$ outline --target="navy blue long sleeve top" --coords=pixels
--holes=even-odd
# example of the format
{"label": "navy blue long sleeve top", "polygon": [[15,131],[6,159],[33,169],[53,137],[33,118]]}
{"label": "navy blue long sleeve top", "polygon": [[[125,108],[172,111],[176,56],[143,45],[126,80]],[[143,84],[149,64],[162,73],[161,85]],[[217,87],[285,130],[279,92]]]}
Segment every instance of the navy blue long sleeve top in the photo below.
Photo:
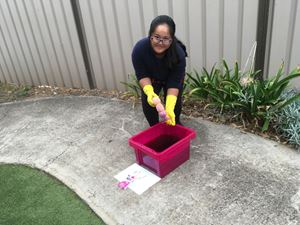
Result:
{"label": "navy blue long sleeve top", "polygon": [[185,74],[186,61],[185,56],[185,52],[178,43],[177,46],[177,51],[179,58],[179,63],[175,67],[170,70],[164,62],[164,58],[159,58],[155,56],[155,53],[151,45],[149,37],[146,37],[137,42],[133,49],[132,54],[132,61],[137,79],[139,80],[146,77],[152,78],[156,80],[162,81],[166,83],[166,88],[181,88]]}

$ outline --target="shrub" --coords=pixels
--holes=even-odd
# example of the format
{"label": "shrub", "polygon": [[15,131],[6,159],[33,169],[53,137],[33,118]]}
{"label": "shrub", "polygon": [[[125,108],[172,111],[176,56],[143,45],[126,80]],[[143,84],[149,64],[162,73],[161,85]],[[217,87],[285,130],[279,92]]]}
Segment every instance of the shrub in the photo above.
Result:
{"label": "shrub", "polygon": [[233,110],[243,118],[249,121],[255,120],[257,124],[261,127],[262,131],[266,131],[269,127],[269,122],[276,112],[285,106],[291,103],[300,97],[300,93],[287,99],[282,97],[282,94],[286,89],[290,81],[295,78],[300,76],[299,69],[295,69],[288,75],[283,77],[283,64],[279,69],[276,75],[270,79],[262,81],[254,78],[259,74],[259,71],[248,72],[244,74],[242,74],[236,62],[233,70],[229,70],[225,61],[223,61],[223,73],[218,69],[213,68],[209,74],[204,68],[202,76],[197,73],[195,77],[188,73],[190,80],[190,95],[197,99],[202,99],[207,103],[206,107],[213,106],[220,108],[222,113],[224,108]]}
{"label": "shrub", "polygon": [[[289,143],[296,145],[299,151],[300,149],[300,101],[298,98],[297,100],[284,107],[280,110],[279,111],[273,119],[274,125],[276,132],[289,141]],[[291,91],[285,92],[282,96],[282,98],[291,98],[297,95],[297,93],[293,90],[289,90]]]}
{"label": "shrub", "polygon": [[233,72],[230,71],[225,61],[223,61],[224,75],[219,68],[218,70],[214,65],[209,73],[204,67],[201,75],[195,70],[195,77],[191,74],[188,73],[189,83],[188,82],[191,98],[203,100],[207,103],[206,107],[210,106],[214,106],[220,108],[222,113],[224,108],[225,109],[235,108],[237,97],[234,93],[239,91],[242,87],[239,83],[239,79],[240,77],[237,62],[235,65]]}

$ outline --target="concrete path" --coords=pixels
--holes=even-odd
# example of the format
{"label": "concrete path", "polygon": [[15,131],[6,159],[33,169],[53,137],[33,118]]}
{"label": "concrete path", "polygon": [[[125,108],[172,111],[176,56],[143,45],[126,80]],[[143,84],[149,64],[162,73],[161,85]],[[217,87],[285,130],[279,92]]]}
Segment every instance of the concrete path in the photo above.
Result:
{"label": "concrete path", "polygon": [[117,188],[117,181],[113,178],[116,174],[135,162],[134,152],[128,144],[128,138],[148,127],[140,107],[133,109],[131,105],[123,101],[98,97],[56,97],[4,104],[0,104],[0,162],[26,164],[43,170],[58,178],[77,193],[108,224],[145,225],[202,225],[223,225],[238,224],[245,225],[272,224],[293,225],[300,224],[300,154],[296,151],[257,136],[243,133],[239,130],[198,119],[188,118],[182,119],[185,125],[196,130],[198,136],[192,143],[190,160],[175,170],[140,196],[128,189],[124,191]]}

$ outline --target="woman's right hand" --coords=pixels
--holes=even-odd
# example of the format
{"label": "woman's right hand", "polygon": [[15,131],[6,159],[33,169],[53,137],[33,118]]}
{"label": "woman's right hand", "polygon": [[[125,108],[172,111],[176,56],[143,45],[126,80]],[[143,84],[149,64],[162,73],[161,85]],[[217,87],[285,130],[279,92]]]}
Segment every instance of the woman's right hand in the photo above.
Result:
{"label": "woman's right hand", "polygon": [[155,93],[152,85],[148,84],[144,86],[143,89],[144,92],[147,96],[147,101],[150,106],[155,107],[155,103],[154,105],[153,100],[154,97],[158,97],[157,93],[156,95]]}

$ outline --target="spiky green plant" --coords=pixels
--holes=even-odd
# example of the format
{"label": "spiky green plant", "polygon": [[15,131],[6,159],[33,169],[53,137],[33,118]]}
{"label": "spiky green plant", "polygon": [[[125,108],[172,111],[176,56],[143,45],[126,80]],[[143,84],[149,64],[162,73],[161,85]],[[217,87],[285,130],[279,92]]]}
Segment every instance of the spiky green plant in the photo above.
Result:
{"label": "spiky green plant", "polygon": [[196,72],[195,76],[188,74],[190,81],[189,86],[191,95],[195,98],[204,100],[207,104],[206,106],[214,106],[220,108],[222,113],[224,108],[236,111],[240,115],[250,121],[255,119],[261,127],[262,131],[266,131],[269,127],[269,122],[274,114],[283,107],[291,103],[300,97],[300,93],[288,99],[283,99],[281,96],[283,92],[287,88],[290,81],[295,78],[300,76],[300,72],[297,68],[285,77],[283,73],[283,66],[282,64],[277,73],[273,78],[262,81],[254,78],[259,74],[259,71],[252,71],[242,74],[236,62],[233,70],[229,70],[227,63],[223,60],[223,70],[213,68],[209,74],[204,68],[202,75]]}
{"label": "spiky green plant", "polygon": [[128,90],[126,94],[128,96],[133,96],[136,100],[140,98],[141,94],[141,89],[139,83],[139,82],[134,74],[130,74],[129,76],[128,74],[128,82],[121,82]]}
{"label": "spiky green plant", "polygon": [[239,91],[243,88],[239,83],[240,76],[240,72],[237,63],[235,63],[233,72],[229,69],[225,60],[223,60],[223,68],[224,73],[219,69],[217,69],[214,65],[209,73],[204,67],[203,69],[203,73],[201,74],[194,70],[195,76],[192,74],[187,74],[190,80],[189,84],[190,94],[192,98],[197,99],[203,100],[207,103],[206,107],[210,106],[219,107],[223,113],[223,109],[233,109],[237,103],[237,96],[233,93]]}
{"label": "spiky green plant", "polygon": [[263,81],[255,79],[247,85],[239,92],[234,92],[239,98],[239,107],[245,114],[251,118],[255,118],[262,122],[262,131],[268,130],[270,121],[275,114],[281,109],[287,105],[288,105],[300,97],[300,93],[290,98],[283,98],[282,95],[288,86],[290,81],[295,78],[300,76],[300,72],[297,68],[285,76],[283,72],[283,63],[279,69],[277,73],[273,78],[264,80]]}

